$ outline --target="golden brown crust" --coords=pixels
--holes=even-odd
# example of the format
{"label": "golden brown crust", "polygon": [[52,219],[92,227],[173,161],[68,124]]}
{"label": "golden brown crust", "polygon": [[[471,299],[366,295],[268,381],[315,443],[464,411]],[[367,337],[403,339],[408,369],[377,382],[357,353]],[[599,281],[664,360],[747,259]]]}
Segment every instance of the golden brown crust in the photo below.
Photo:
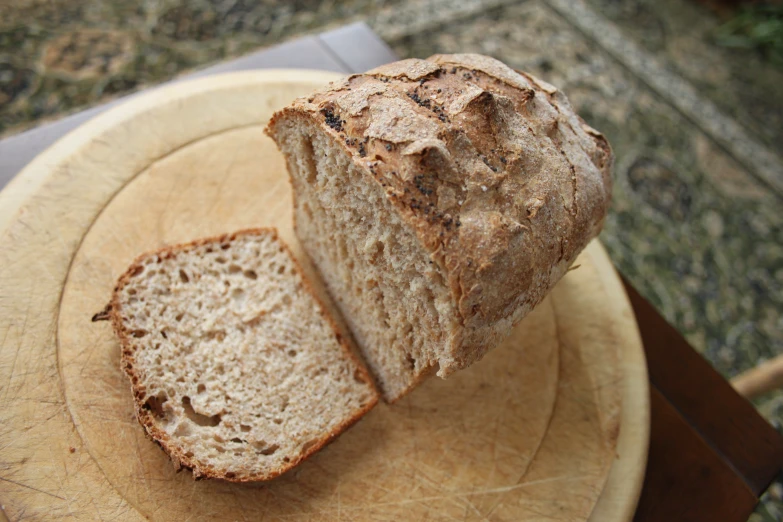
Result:
{"label": "golden brown crust", "polygon": [[[275,228],[255,228],[170,246],[151,252],[140,255],[119,278],[114,290],[111,302],[102,313],[108,312],[113,329],[121,344],[121,368],[130,380],[137,418],[145,430],[147,437],[157,444],[167,453],[178,469],[190,469],[195,479],[214,478],[235,482],[246,482],[270,480],[289,470],[331,442],[340,434],[355,423],[378,403],[378,395],[372,378],[348,345],[338,329],[334,320],[327,312],[323,304],[314,292],[299,263],[286,243],[280,239]],[[311,445],[300,455],[292,459],[283,466],[264,475],[256,475],[238,476],[201,465],[192,457],[188,457],[184,451],[172,440],[166,432],[158,428],[153,415],[145,406],[145,390],[138,384],[139,380],[134,367],[134,358],[135,348],[131,340],[131,332],[124,326],[120,296],[121,291],[133,277],[140,273],[143,261],[152,257],[167,259],[186,252],[203,245],[228,243],[240,236],[269,234],[284,248],[293,261],[296,269],[303,282],[304,290],[310,293],[317,303],[321,314],[331,325],[336,337],[346,356],[356,363],[360,379],[374,390],[373,399],[352,417]]]}
{"label": "golden brown crust", "polygon": [[[530,75],[512,70],[495,59],[479,55],[436,55],[426,60],[405,60],[353,76],[297,101],[274,115],[266,131],[274,138],[278,124],[304,117],[338,141],[357,166],[378,182],[404,221],[410,225],[448,283],[460,321],[465,329],[464,344],[453,348],[454,368],[463,367],[480,357],[497,338],[470,333],[495,328],[500,322],[517,320],[539,303],[589,240],[599,232],[610,201],[612,154],[607,140],[575,114],[564,95],[554,87]],[[475,339],[484,337],[488,342],[475,344]]]}

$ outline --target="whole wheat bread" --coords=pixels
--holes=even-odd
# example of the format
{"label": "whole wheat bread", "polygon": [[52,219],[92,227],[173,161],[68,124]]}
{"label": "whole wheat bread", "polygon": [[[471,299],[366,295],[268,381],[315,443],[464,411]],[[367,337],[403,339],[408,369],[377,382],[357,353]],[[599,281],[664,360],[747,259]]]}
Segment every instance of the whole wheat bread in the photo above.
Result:
{"label": "whole wheat bread", "polygon": [[257,229],[193,242],[141,256],[119,280],[108,312],[122,345],[122,368],[131,380],[138,418],[149,436],[169,454],[175,465],[191,469],[195,477],[213,477],[239,482],[271,479],[289,469],[325,445],[374,406],[378,397],[368,374],[347,347],[312,292],[290,252],[271,229]]}
{"label": "whole wheat bread", "polygon": [[267,129],[285,156],[294,191],[296,232],[344,315],[386,400],[395,401],[433,371],[444,377],[478,360],[542,299],[567,270],[583,247],[600,231],[610,201],[612,153],[606,139],[577,116],[562,93],[549,84],[486,56],[465,54],[405,60],[347,78],[296,102],[274,115]]}

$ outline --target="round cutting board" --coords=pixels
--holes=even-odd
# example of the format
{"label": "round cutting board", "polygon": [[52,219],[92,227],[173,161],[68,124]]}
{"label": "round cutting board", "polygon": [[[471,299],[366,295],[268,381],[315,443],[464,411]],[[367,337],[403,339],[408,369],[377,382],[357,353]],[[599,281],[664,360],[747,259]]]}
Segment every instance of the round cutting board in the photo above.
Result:
{"label": "round cutting board", "polygon": [[108,323],[92,323],[89,318],[105,306],[117,277],[139,253],[174,243],[248,227],[276,226],[318,287],[318,283],[291,229],[291,195],[283,160],[262,129],[274,110],[337,77],[333,73],[277,70],[215,76],[165,87],[135,98],[85,124],[38,157],[0,195],[0,502],[9,519],[71,517],[80,519],[375,520],[631,520],[645,471],[649,426],[648,380],[641,343],[628,299],[600,243],[592,242],[548,298],[516,328],[510,338],[476,365],[445,380],[432,378],[394,406],[381,404],[335,442],[291,472],[269,483],[241,485],[215,481],[194,481],[188,473],[177,473],[158,446],[147,440],[134,417],[129,384],[119,367],[119,348]]}

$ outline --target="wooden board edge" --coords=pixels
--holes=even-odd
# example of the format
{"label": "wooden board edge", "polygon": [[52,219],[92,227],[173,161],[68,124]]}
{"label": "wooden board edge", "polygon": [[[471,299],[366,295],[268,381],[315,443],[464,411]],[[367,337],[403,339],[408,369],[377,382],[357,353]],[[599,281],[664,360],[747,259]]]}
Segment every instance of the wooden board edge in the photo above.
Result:
{"label": "wooden board edge", "polygon": [[605,486],[589,518],[590,522],[619,521],[629,521],[633,519],[643,486],[647,463],[650,435],[650,387],[645,353],[633,309],[620,277],[601,243],[596,239],[589,244],[586,251],[591,258],[608,293],[617,296],[613,301],[618,320],[626,324],[621,330],[623,349],[621,353],[624,379],[623,386],[620,431],[617,446],[618,458],[612,466]]}

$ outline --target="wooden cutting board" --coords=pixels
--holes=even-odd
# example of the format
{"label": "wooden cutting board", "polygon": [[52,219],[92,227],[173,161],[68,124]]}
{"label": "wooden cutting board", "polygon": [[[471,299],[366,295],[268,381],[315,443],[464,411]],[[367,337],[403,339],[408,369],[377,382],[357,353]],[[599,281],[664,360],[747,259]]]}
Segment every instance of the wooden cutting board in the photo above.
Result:
{"label": "wooden cutting board", "polygon": [[106,323],[90,323],[91,316],[105,305],[116,278],[137,254],[169,244],[247,227],[275,225],[313,278],[291,228],[291,193],[282,159],[262,130],[273,110],[337,77],[332,73],[301,71],[266,71],[215,76],[161,88],[135,98],[87,123],[44,152],[0,194],[0,503],[9,519],[71,517],[79,519],[374,520],[631,520],[644,475],[649,433],[648,381],[642,347],[627,297],[600,243],[593,242],[547,299],[522,322],[507,341],[474,366],[444,381],[435,377],[394,406],[380,405],[330,446],[292,472],[268,484],[238,485],[214,481],[195,482],[188,473],[176,473],[161,450],[146,438],[134,418],[129,384],[119,368],[119,347]]}

